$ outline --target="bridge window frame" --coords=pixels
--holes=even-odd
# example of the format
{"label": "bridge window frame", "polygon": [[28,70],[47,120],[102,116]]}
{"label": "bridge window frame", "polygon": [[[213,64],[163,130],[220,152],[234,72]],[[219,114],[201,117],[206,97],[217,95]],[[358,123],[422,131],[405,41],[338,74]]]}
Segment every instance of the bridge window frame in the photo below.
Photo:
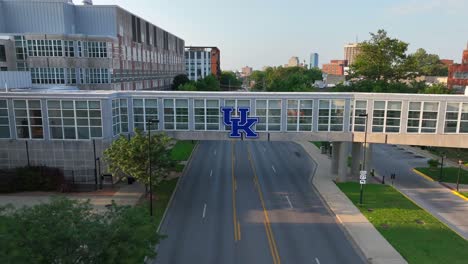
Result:
{"label": "bridge window frame", "polygon": [[[224,102],[224,107],[230,107],[234,108],[234,111],[231,112],[231,117],[239,117],[239,112],[237,111],[238,107],[247,107],[250,109],[249,116],[252,114],[252,109],[251,105],[252,103],[251,99],[225,99]],[[225,124],[225,131],[229,131],[231,130],[231,126],[226,126]],[[248,104],[244,104],[247,102],[248,102]]]}
{"label": "bridge window frame", "polygon": [[[255,116],[259,118],[259,121],[256,125],[256,130],[266,132],[281,132],[282,106],[282,99],[255,99]],[[264,107],[258,107],[263,105],[263,103],[259,104],[259,102],[265,102]],[[272,102],[276,102],[273,105]]]}
{"label": "bridge window frame", "polygon": [[[403,103],[402,101],[388,100],[374,100],[373,116],[372,125],[372,133],[388,133],[397,134],[401,133],[401,129],[402,109]],[[398,110],[398,108],[392,109],[390,105],[394,103],[401,105]],[[392,124],[388,121],[395,121],[398,120],[398,126]],[[382,104],[383,102],[383,107],[377,108],[376,107],[377,104]],[[399,116],[397,118],[393,112],[399,112]],[[397,130],[391,130],[397,128]]]}
{"label": "bridge window frame", "polygon": [[[133,119],[134,127],[134,131],[137,127],[141,132],[147,132],[150,128],[147,122],[152,119],[159,119],[159,100],[156,98],[133,98],[133,113],[134,121]],[[159,131],[159,123],[152,123],[151,126],[151,131]]]}
{"label": "bridge window frame", "polygon": [[[220,110],[220,99],[194,99],[194,118],[193,116],[194,129],[197,131],[220,131],[220,119],[221,115]],[[216,102],[216,106],[209,106],[209,101]],[[197,102],[201,102],[204,103],[200,106],[197,106]],[[209,121],[216,118],[217,122]],[[204,110],[200,115],[199,110]],[[204,126],[201,128],[199,127]],[[211,112],[211,114],[208,113]],[[198,122],[197,120],[198,117]]]}
{"label": "bridge window frame", "polygon": [[[451,103],[447,103],[446,109],[446,113],[444,123],[444,133],[447,134],[468,134],[468,103],[458,102],[449,102]],[[447,131],[447,125],[449,122],[453,124],[456,123],[456,125],[455,132],[451,131]],[[454,110],[454,105],[456,104],[457,106],[457,111]],[[450,106],[453,109],[449,109]],[[450,116],[451,118],[448,117]]]}
{"label": "bridge window frame", "polygon": [[[14,115],[16,136],[17,139],[21,139],[44,140],[44,126],[42,108],[42,104],[41,100],[31,99],[17,99],[13,100]],[[20,134],[24,134],[24,136],[20,136]],[[21,121],[21,124],[18,123]]]}
{"label": "bridge window frame", "polygon": [[[164,129],[174,131],[189,131],[189,99],[185,98],[166,98],[163,100],[164,116]],[[183,105],[178,107],[178,103],[185,103],[185,108]],[[173,121],[167,121],[171,119]],[[169,102],[173,103],[167,104]]]}
{"label": "bridge window frame", "polygon": [[[367,112],[368,104],[368,100],[352,100],[351,103],[350,110],[351,108],[350,117],[350,131],[355,132],[365,132],[366,117],[362,117],[359,115],[368,113]],[[365,106],[359,105],[358,106],[358,102],[360,103],[364,102]],[[355,128],[358,127],[358,129]]]}
{"label": "bridge window frame", "polygon": [[9,103],[7,99],[4,99],[0,100],[0,139],[11,139],[10,122],[9,114],[8,109],[8,105]]}
{"label": "bridge window frame", "polygon": [[[291,132],[312,132],[313,130],[314,116],[313,118],[314,110],[314,99],[287,99],[286,105],[287,111],[286,131]],[[309,122],[303,122],[311,120]],[[310,103],[310,107],[308,106]],[[303,129],[308,128],[310,129]]]}
{"label": "bridge window frame", "polygon": [[[318,128],[317,128],[319,132],[344,132],[344,126],[345,108],[346,100],[342,99],[319,99],[319,103],[318,107],[319,111],[318,116]],[[341,119],[341,123],[339,122]]]}
{"label": "bridge window frame", "polygon": [[[413,134],[413,133],[424,134],[433,134],[437,133],[438,120],[440,108],[440,102],[428,101],[409,101],[408,104],[408,108],[407,129],[406,133]],[[425,107],[430,104],[437,104],[437,110],[430,109]],[[435,113],[435,117],[430,115]],[[420,104],[417,107],[416,104]],[[432,123],[434,125],[428,125]]]}

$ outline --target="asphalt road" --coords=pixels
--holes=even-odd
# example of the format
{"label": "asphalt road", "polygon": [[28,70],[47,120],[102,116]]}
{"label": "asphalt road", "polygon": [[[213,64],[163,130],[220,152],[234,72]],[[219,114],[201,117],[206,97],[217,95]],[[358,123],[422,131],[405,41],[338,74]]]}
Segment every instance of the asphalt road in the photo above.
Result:
{"label": "asphalt road", "polygon": [[154,263],[166,264],[191,263],[216,264],[223,263],[276,263],[365,263],[361,258],[307,180],[315,166],[309,157],[298,144],[286,142],[245,142],[208,141],[200,143],[186,174],[181,180],[179,187],[160,231],[168,237],[162,241],[158,250],[158,256]]}
{"label": "asphalt road", "polygon": [[418,167],[427,167],[427,158],[418,155],[393,145],[374,144],[372,156],[373,160],[373,166],[380,175],[386,175],[386,183],[391,183],[389,175],[396,172],[396,179],[394,183],[397,188],[408,196],[425,209],[429,211],[436,217],[454,229],[467,240],[468,238],[468,203],[464,200],[452,194],[450,190],[442,186],[438,183],[429,181],[413,172],[412,169]]}

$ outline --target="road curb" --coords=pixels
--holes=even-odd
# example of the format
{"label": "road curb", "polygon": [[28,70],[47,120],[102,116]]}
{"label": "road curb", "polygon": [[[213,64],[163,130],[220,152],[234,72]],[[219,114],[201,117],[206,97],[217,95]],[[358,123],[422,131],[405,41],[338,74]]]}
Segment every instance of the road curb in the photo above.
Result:
{"label": "road curb", "polygon": [[413,168],[412,171],[418,175],[425,178],[425,179],[430,181],[434,182],[436,181],[427,175],[419,171],[415,168]]}
{"label": "road curb", "polygon": [[178,189],[180,183],[188,168],[191,164],[193,154],[195,153],[198,148],[199,144],[199,142],[198,140],[196,144],[193,149],[187,161],[187,164],[185,165],[180,177],[179,178],[176,185],[168,202],[165,210],[162,217],[157,229],[158,234],[160,230],[163,223],[164,223],[168,210],[169,209],[171,205],[175,195]]}

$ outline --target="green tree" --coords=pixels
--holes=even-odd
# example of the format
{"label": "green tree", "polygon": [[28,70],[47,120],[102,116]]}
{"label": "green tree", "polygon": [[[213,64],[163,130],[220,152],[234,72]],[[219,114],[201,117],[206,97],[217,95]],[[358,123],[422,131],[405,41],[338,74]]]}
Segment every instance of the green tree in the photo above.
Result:
{"label": "green tree", "polygon": [[197,87],[195,83],[195,82],[190,81],[192,82],[190,82],[186,83],[179,86],[177,90],[182,91],[197,91]]}
{"label": "green tree", "polygon": [[195,90],[200,91],[220,91],[220,84],[216,77],[212,75],[210,75],[206,77],[197,81],[195,85],[197,89]]}
{"label": "green tree", "polygon": [[270,67],[263,71],[254,71],[250,77],[249,80],[254,82],[255,84],[253,88],[254,90],[274,92],[310,92],[314,91],[313,83],[317,80],[322,80],[322,72],[318,69],[308,69],[301,67],[290,67],[284,68],[280,66],[275,68]]}
{"label": "green tree", "polygon": [[419,93],[428,94],[450,94],[451,92],[445,85],[441,84],[435,84],[431,85],[426,85],[424,88],[419,91]]}
{"label": "green tree", "polygon": [[382,80],[386,82],[391,81],[397,82],[398,81],[414,78],[417,69],[414,57],[406,55],[408,44],[398,39],[389,37],[386,31],[381,29],[376,33],[371,33],[371,39],[359,44],[360,53],[356,56],[355,63],[350,66],[351,77],[356,78],[362,78],[375,81]]}
{"label": "green tree", "polygon": [[178,90],[180,86],[190,82],[190,81],[186,74],[180,74],[176,76],[175,76],[173,80],[172,89],[173,90]]}
{"label": "green tree", "polygon": [[448,66],[442,63],[438,55],[434,54],[428,54],[424,49],[420,48],[415,52],[416,53],[409,55],[413,57],[416,63],[417,70],[420,75],[429,76],[448,76]]}
{"label": "green tree", "polygon": [[157,227],[148,216],[146,208],[138,207],[121,207],[114,205],[103,214],[96,214],[89,202],[80,202],[63,198],[53,198],[50,203],[45,203],[34,206],[17,209],[10,207],[0,211],[0,258],[3,263],[35,263],[42,264],[57,263],[64,264],[81,263],[98,264],[143,263],[145,256],[154,258],[156,254],[154,248],[162,237],[156,233]]}
{"label": "green tree", "polygon": [[224,87],[239,87],[242,85],[242,81],[241,80],[237,78],[237,76],[234,72],[230,71],[224,71],[221,73],[220,80],[220,85]]}
{"label": "green tree", "polygon": [[[109,148],[104,151],[105,159],[109,165],[109,170],[114,174],[124,173],[126,175],[134,177],[138,181],[148,186],[149,184],[149,164],[148,155],[149,151],[148,146],[148,137],[136,129],[134,136],[129,139],[123,136],[112,142]],[[154,134],[151,138],[151,162],[153,185],[156,186],[159,182],[163,180],[168,176],[170,168],[174,167],[174,163],[170,157],[170,149],[171,139],[164,134]]]}

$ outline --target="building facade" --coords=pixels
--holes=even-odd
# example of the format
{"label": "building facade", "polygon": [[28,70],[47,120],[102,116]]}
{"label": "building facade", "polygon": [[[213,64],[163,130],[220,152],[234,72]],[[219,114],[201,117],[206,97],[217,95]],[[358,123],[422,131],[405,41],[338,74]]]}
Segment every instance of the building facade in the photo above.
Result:
{"label": "building facade", "polygon": [[296,67],[300,66],[299,59],[299,58],[294,56],[290,58],[288,62],[287,67]]}
{"label": "building facade", "polygon": [[220,63],[220,50],[216,47],[185,47],[185,65],[186,73],[189,79],[194,81],[205,78],[209,75],[213,75],[217,78],[219,78],[221,74]]}
{"label": "building facade", "polygon": [[461,92],[468,87],[468,45],[467,48],[463,51],[462,60],[461,64],[453,64],[449,66],[448,83],[448,85],[449,89],[453,89],[458,91]]}
{"label": "building facade", "polygon": [[340,76],[345,75],[345,67],[347,67],[348,63],[346,60],[331,60],[330,63],[326,64],[323,64],[322,71],[323,73],[333,75],[338,75]]}
{"label": "building facade", "polygon": [[89,3],[85,5],[75,5],[72,1],[62,0],[49,1],[45,0],[0,0],[0,69],[11,71],[30,71],[34,87],[52,86],[72,86],[84,90],[163,90],[170,89],[173,77],[184,72],[184,40],[117,6],[109,5],[93,5]]}
{"label": "building facade", "polygon": [[348,63],[348,65],[353,65],[355,61],[356,57],[359,53],[359,47],[358,43],[351,43],[344,46],[344,61],[345,59]]}
{"label": "building facade", "polygon": [[318,68],[319,68],[319,54],[317,53],[311,53],[310,56],[309,69]]}
{"label": "building facade", "polygon": [[247,77],[251,75],[253,71],[253,68],[248,66],[246,66],[242,68],[241,76],[242,78]]}

